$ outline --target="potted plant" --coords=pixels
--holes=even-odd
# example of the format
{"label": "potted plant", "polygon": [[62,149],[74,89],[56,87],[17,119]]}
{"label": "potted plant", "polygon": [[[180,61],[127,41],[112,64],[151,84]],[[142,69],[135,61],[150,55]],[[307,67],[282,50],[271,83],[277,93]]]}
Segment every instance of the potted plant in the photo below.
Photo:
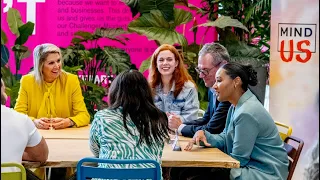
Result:
{"label": "potted plant", "polygon": [[[80,75],[80,82],[82,89],[85,103],[92,121],[96,110],[98,110],[107,107],[107,103],[102,99],[107,96],[108,88],[115,75],[130,68],[131,64],[130,57],[126,52],[118,48],[107,46],[100,47],[98,42],[100,39],[107,38],[123,44],[129,40],[121,35],[128,33],[126,31],[120,28],[113,29],[103,28],[97,28],[94,33],[79,31],[75,33],[70,45],[66,48],[61,48],[64,61],[64,69],[69,72]],[[96,80],[96,76],[100,73],[108,75],[104,79]]]}
{"label": "potted plant", "polygon": [[264,102],[266,85],[268,76],[267,69],[269,61],[270,51],[269,52],[270,30],[270,24],[271,4],[270,0],[245,0],[247,1],[219,0],[214,1],[208,0],[202,0],[203,7],[202,7],[200,12],[204,15],[208,15],[209,22],[202,24],[196,26],[199,27],[214,27],[219,34],[219,38],[218,42],[224,45],[228,50],[231,57],[231,61],[235,61],[246,64],[252,64],[256,69],[258,73],[258,78],[259,82],[257,86],[251,87],[254,92],[263,105]]}
{"label": "potted plant", "polygon": [[[200,45],[196,44],[195,38],[193,43],[189,44],[183,34],[181,34],[175,30],[179,26],[184,25],[192,20],[193,18],[192,14],[188,11],[182,9],[174,8],[174,5],[178,5],[187,6],[189,9],[198,10],[197,8],[191,5],[186,1],[180,0],[149,0],[147,1],[124,1],[130,7],[133,17],[138,16],[128,26],[128,31],[132,33],[137,33],[141,35],[145,36],[150,40],[154,40],[158,46],[165,43],[168,44],[175,45],[180,52],[181,50],[181,55],[183,55],[185,64],[191,76],[192,76],[198,87],[200,106],[201,109],[206,109],[207,105],[207,89],[204,84],[198,76],[194,69],[197,64],[197,54],[200,49]],[[148,59],[144,60],[139,68],[140,72],[145,72],[149,68],[150,64],[150,56]],[[196,32],[198,31],[194,30],[195,36],[196,39]]]}
{"label": "potted plant", "polygon": [[2,78],[5,84],[6,88],[6,92],[10,98],[10,107],[14,108],[17,99],[20,86],[20,80],[22,75],[18,73],[21,66],[21,61],[26,58],[30,56],[30,50],[24,45],[27,41],[30,35],[31,36],[34,29],[34,23],[28,22],[24,24],[21,19],[21,16],[18,10],[13,8],[9,8],[7,16],[7,20],[10,31],[16,36],[15,42],[14,46],[10,48],[14,53],[15,65],[15,69],[13,73],[11,72],[10,67],[8,62],[10,57],[9,56],[9,50],[6,45],[8,40],[3,30],[1,30],[1,73],[3,76]]}

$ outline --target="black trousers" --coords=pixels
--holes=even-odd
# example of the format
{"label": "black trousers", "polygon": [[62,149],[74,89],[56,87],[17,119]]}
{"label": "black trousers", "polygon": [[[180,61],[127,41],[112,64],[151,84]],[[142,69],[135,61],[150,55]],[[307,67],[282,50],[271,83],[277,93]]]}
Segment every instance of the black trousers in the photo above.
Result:
{"label": "black trousers", "polygon": [[175,168],[172,168],[170,174],[170,179],[173,180],[229,180],[230,170],[231,169],[219,168],[199,167],[179,167]]}
{"label": "black trousers", "polygon": [[[51,175],[50,179],[53,180],[67,180],[66,175],[66,168],[51,168]],[[34,174],[31,170],[27,169],[26,170],[27,180],[42,180]],[[76,176],[74,175],[67,179],[71,180],[75,180],[77,178],[75,178]],[[46,169],[46,173],[48,176],[48,170],[49,168]]]}

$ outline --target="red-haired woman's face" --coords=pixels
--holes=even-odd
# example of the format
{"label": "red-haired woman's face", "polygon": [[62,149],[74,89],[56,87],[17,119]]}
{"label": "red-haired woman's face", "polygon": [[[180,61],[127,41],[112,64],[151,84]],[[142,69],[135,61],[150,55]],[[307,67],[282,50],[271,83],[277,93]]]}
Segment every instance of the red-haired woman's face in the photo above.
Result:
{"label": "red-haired woman's face", "polygon": [[178,65],[178,61],[175,59],[175,55],[169,50],[165,50],[160,52],[157,58],[157,68],[161,75],[164,76],[172,75],[175,69]]}

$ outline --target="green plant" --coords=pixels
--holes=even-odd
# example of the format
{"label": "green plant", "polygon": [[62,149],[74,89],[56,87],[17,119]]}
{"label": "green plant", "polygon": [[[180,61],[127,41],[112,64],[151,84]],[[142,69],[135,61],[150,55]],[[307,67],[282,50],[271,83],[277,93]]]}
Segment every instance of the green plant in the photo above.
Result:
{"label": "green plant", "polygon": [[[113,29],[101,28],[97,28],[94,33],[79,31],[75,33],[70,46],[66,48],[61,48],[64,61],[64,69],[69,72],[76,74],[82,74],[82,78],[79,78],[81,83],[85,103],[90,115],[92,121],[96,109],[101,109],[107,106],[107,103],[102,99],[107,96],[109,81],[113,80],[112,76],[130,68],[131,63],[129,55],[124,51],[118,48],[107,46],[100,47],[97,42],[104,37],[118,42],[125,45],[125,42],[129,40],[121,35],[128,33],[120,28]],[[107,79],[103,79],[99,82],[96,82],[96,77],[99,72],[108,75]],[[106,80],[106,84],[101,83]]]}
{"label": "green plant", "polygon": [[[268,63],[270,54],[269,50],[270,30],[271,0],[243,0],[239,1],[227,0],[201,0],[204,7],[200,8],[203,15],[208,15],[209,22],[198,25],[198,27],[202,26],[209,27],[215,27],[219,35],[219,42],[227,48],[233,61],[249,62],[256,66],[263,66]],[[264,48],[267,50],[260,51]]]}
{"label": "green plant", "polygon": [[196,26],[199,27],[203,26],[206,27],[214,27],[219,34],[219,38],[218,42],[226,47],[230,55],[232,61],[236,61],[245,64],[252,64],[257,72],[259,82],[257,86],[251,87],[251,89],[262,103],[264,103],[265,95],[265,88],[268,77],[267,66],[269,62],[270,52],[269,50],[270,28],[271,0],[242,0],[238,1],[228,0],[202,0],[203,7],[200,12],[204,15],[208,14],[209,22]]}
{"label": "green plant", "polygon": [[[131,22],[128,26],[128,31],[133,33],[137,33],[141,35],[145,36],[150,40],[154,40],[157,45],[166,44],[176,45],[178,49],[181,53],[184,58],[184,63],[185,63],[190,74],[192,76],[198,87],[200,106],[201,109],[206,109],[207,105],[207,89],[201,79],[199,79],[198,75],[195,71],[195,67],[197,66],[198,52],[200,49],[200,45],[196,44],[197,29],[194,30],[194,42],[190,46],[183,34],[178,33],[175,29],[179,26],[184,25],[192,20],[193,16],[190,12],[182,9],[174,9],[174,5],[179,5],[186,6],[193,10],[199,10],[185,0],[156,0],[148,1],[156,6],[147,6],[141,5],[145,1],[135,1],[126,1],[125,3],[130,7],[133,16],[137,16],[137,12],[140,12],[140,16],[136,19]],[[150,57],[143,61],[139,69],[140,72],[144,72],[148,69],[150,65],[150,61],[151,57]],[[162,4],[166,6],[159,6],[156,4]],[[196,21],[194,21],[195,26]]]}
{"label": "green plant", "polygon": [[13,8],[9,8],[7,15],[7,20],[10,31],[16,36],[16,39],[14,45],[11,49],[14,52],[15,64],[16,67],[14,73],[11,72],[8,61],[9,61],[9,50],[5,44],[9,41],[2,29],[1,32],[1,71],[6,88],[6,92],[10,98],[10,107],[14,107],[17,98],[20,85],[20,80],[22,75],[17,73],[20,68],[22,59],[29,57],[30,51],[28,47],[24,46],[30,36],[31,36],[34,29],[34,23],[31,22],[23,23],[19,11]]}

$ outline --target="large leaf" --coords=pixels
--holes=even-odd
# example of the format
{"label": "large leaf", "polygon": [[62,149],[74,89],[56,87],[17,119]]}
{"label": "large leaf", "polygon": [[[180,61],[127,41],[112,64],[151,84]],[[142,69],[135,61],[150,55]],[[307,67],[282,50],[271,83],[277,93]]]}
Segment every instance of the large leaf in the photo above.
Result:
{"label": "large leaf", "polygon": [[120,43],[125,45],[125,41],[127,41],[130,39],[122,36],[124,34],[130,33],[128,31],[124,30],[121,28],[97,28],[95,31],[94,35],[101,37],[103,37],[120,42]]}
{"label": "large leaf", "polygon": [[178,25],[187,23],[188,22],[192,19],[192,16],[190,12],[185,11],[181,9],[175,9],[174,12],[174,23],[170,24],[170,23],[166,21],[159,10],[154,10],[149,13],[151,14],[144,14],[140,17],[129,24],[128,29],[131,32],[135,32],[141,35],[145,35],[149,40],[156,40],[160,42],[160,44],[169,44],[173,45],[173,44],[177,43],[183,46],[187,46],[187,41],[184,36],[178,33],[175,29]]}
{"label": "large leaf", "polygon": [[174,0],[120,0],[130,7],[132,13],[132,17],[136,16],[140,11],[141,16],[142,15],[146,13],[150,13],[153,10],[159,10],[162,14],[166,21],[171,21],[174,19],[174,15],[173,11],[174,7]]}
{"label": "large leaf", "polygon": [[7,43],[7,39],[6,35],[2,29],[1,30],[1,45],[3,45]]}
{"label": "large leaf", "polygon": [[142,73],[146,71],[148,69],[149,69],[151,62],[151,55],[149,58],[143,61],[142,62],[140,66],[139,71]]}
{"label": "large leaf", "polygon": [[111,47],[104,47],[103,51],[104,53],[104,58],[102,59],[100,59],[105,66],[107,68],[111,66],[112,68],[112,73],[118,74],[119,73],[125,70],[127,70],[129,69],[131,64],[130,57],[126,52],[120,49]]}
{"label": "large leaf", "polygon": [[28,47],[21,45],[17,44],[13,46],[12,49],[14,52],[15,56],[16,68],[16,73],[19,68],[20,70],[21,60],[24,58],[28,57],[30,54],[30,50],[29,52]]}
{"label": "large leaf", "polygon": [[74,74],[77,74],[78,71],[81,71],[82,65],[78,66],[74,66],[72,67],[67,66],[63,66],[63,69],[67,72]]}
{"label": "large leaf", "polygon": [[140,5],[139,4],[139,0],[120,0],[123,2],[128,6],[129,6],[132,14],[132,17],[135,17],[139,12]]}
{"label": "large leaf", "polygon": [[14,35],[18,36],[20,35],[19,31],[19,27],[23,25],[23,23],[21,19],[21,16],[18,10],[13,8],[9,8],[7,15],[7,20],[9,28],[13,34],[16,34]]}
{"label": "large leaf", "polygon": [[1,67],[5,66],[8,62],[9,58],[9,53],[8,49],[5,45],[1,44]]}
{"label": "large leaf", "polygon": [[243,42],[236,42],[238,43],[226,44],[225,46],[227,49],[230,55],[231,59],[231,61],[236,61],[240,63],[246,64],[250,64],[255,67],[260,67],[265,65],[268,61],[263,58],[263,55],[261,51],[256,47],[250,46]]}
{"label": "large leaf", "polygon": [[209,21],[209,22],[198,25],[199,28],[199,26],[203,26],[208,27],[206,26],[217,27],[223,29],[227,27],[235,27],[240,28],[248,32],[249,32],[247,28],[240,22],[236,19],[232,19],[231,17],[227,16],[220,16],[219,18],[214,21]]}
{"label": "large leaf", "polygon": [[30,22],[27,22],[27,23],[23,25],[18,28],[20,35],[17,39],[16,38],[15,44],[23,45],[28,40],[29,36],[31,36],[33,32],[34,28],[34,23]]}
{"label": "large leaf", "polygon": [[140,0],[139,2],[140,6],[139,11],[143,16],[144,13],[148,13],[152,11],[153,10],[160,10],[160,11],[165,19],[166,21],[170,21],[174,20],[174,0]]}

